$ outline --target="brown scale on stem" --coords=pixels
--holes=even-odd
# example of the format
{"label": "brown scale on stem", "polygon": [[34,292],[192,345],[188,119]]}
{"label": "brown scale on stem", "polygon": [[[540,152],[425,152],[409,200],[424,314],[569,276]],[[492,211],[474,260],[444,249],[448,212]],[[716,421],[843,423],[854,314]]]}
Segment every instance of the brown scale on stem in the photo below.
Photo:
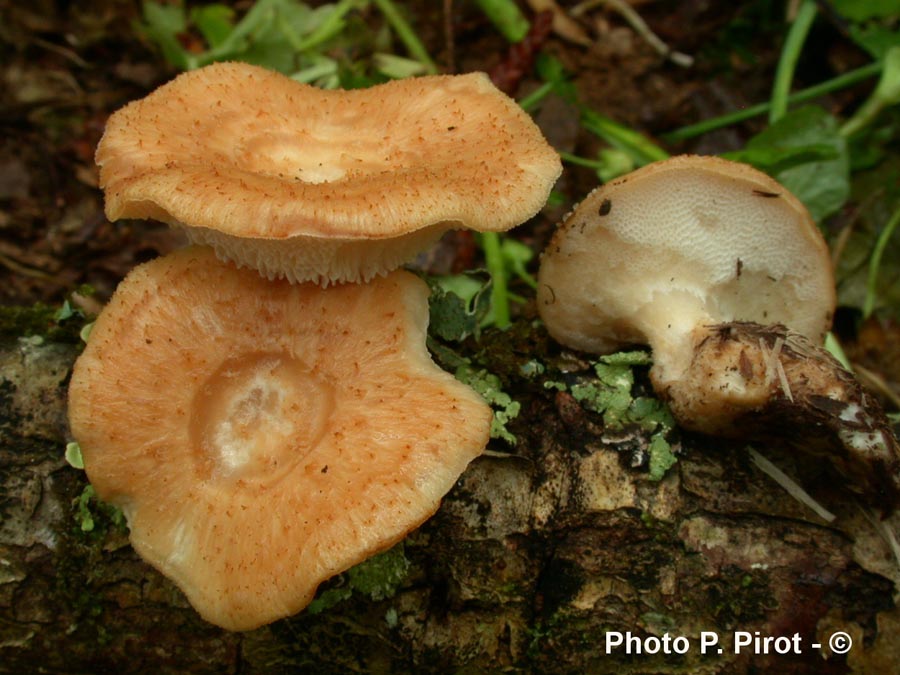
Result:
{"label": "brown scale on stem", "polygon": [[685,376],[661,390],[682,427],[707,434],[756,440],[786,439],[805,452],[825,457],[848,479],[848,487],[862,495],[864,501],[887,512],[894,509],[900,496],[900,450],[886,417],[876,399],[830,353],[807,338],[780,325],[762,325],[751,322],[730,322],[707,328],[695,348],[693,360]]}

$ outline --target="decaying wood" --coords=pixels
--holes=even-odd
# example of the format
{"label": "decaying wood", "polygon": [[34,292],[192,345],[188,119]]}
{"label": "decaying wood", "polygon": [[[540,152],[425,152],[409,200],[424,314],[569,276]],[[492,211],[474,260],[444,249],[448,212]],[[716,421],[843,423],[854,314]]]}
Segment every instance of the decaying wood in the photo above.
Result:
{"label": "decaying wood", "polygon": [[[897,562],[852,495],[826,466],[773,446],[757,448],[795,478],[839,518],[828,524],[791,498],[754,467],[743,447],[681,436],[679,460],[660,483],[651,481],[642,466],[632,467],[646,441],[637,434],[604,444],[599,415],[585,411],[568,393],[549,389],[519,374],[534,345],[508,347],[509,333],[484,336],[484,358],[523,408],[510,429],[519,439],[511,454],[503,444],[471,465],[435,517],[402,544],[399,586],[388,594],[349,589],[347,574],[328,584],[329,591],[347,590],[345,599],[315,614],[309,612],[245,634],[230,634],[201,621],[174,586],[135,556],[125,534],[94,504],[94,531],[82,532],[76,502],[85,487],[84,474],[65,463],[65,385],[78,346],[33,338],[8,341],[0,352],[0,672],[102,673],[467,672],[604,673],[891,673],[900,661],[896,587],[900,579]],[[692,641],[686,655],[605,653],[608,631],[632,632],[635,636],[686,636]],[[802,655],[732,653],[733,631],[759,631],[761,636],[801,636]],[[848,656],[810,647],[840,629],[855,639]],[[697,638],[705,630],[721,635],[723,654],[702,655]],[[896,514],[886,525],[898,531]]]}

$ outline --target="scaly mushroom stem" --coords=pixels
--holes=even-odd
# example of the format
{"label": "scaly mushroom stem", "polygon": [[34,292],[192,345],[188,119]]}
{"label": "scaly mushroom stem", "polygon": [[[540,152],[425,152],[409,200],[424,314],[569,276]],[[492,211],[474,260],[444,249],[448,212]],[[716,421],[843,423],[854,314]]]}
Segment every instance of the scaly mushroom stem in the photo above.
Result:
{"label": "scaly mushroom stem", "polygon": [[654,366],[650,374],[657,392],[666,399],[682,427],[707,434],[738,437],[794,437],[805,451],[824,456],[846,477],[850,488],[862,493],[864,500],[888,513],[900,499],[900,449],[880,405],[831,354],[805,337],[780,325],[766,326],[751,322],[728,322],[695,330],[693,359],[687,371],[675,380],[661,377],[666,369]]}

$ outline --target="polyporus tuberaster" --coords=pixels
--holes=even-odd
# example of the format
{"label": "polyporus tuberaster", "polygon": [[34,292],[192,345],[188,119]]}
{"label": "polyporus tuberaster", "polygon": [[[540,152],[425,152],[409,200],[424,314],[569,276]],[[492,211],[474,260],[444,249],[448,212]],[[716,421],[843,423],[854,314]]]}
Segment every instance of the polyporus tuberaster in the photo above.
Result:
{"label": "polyporus tuberaster", "polygon": [[394,543],[429,517],[470,461],[481,453],[488,440],[492,412],[478,395],[433,364],[425,347],[428,287],[415,276],[401,270],[367,284],[348,284],[330,288],[268,280],[217,259],[210,249],[195,246],[143,265],[130,272],[96,322],[86,349],[75,366],[69,393],[70,426],[82,449],[86,471],[99,497],[123,508],[131,530],[131,543],[142,557],[176,582],[205,619],[231,630],[246,630],[297,612],[310,602],[320,582]]}
{"label": "polyporus tuberaster", "polygon": [[706,433],[744,437],[788,427],[804,445],[827,452],[834,463],[851,477],[851,486],[891,509],[900,493],[900,452],[881,410],[821,346],[835,310],[834,282],[826,244],[804,206],[780,184],[752,167],[712,157],[684,156],[649,165],[595,190],[564,220],[542,256],[537,304],[550,334],[562,344],[589,352],[607,353],[631,344],[649,344],[653,352],[652,383],[683,427]]}
{"label": "polyporus tuberaster", "polygon": [[111,116],[96,154],[109,219],[152,218],[184,228],[192,242],[212,245],[220,256],[257,269],[269,277],[323,283],[366,280],[402,265],[453,227],[502,232],[538,213],[561,171],[560,159],[528,115],[511,99],[494,87],[484,73],[411,78],[359,90],[320,90],[250,64],[219,63],[184,74]]}

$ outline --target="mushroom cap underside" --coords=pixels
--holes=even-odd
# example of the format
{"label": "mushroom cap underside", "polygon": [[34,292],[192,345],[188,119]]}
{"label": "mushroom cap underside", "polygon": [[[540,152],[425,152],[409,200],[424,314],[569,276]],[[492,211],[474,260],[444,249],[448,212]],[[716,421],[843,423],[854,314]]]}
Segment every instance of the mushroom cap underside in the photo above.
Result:
{"label": "mushroom cap underside", "polygon": [[173,224],[216,229],[234,237],[281,239],[296,237],[382,239],[437,225],[499,231],[522,223],[540,210],[561,170],[560,159],[528,115],[511,99],[495,88],[483,73],[405,79],[359,90],[322,90],[249,64],[220,63],[182,74],[143,99],[127,105],[110,118],[96,155],[109,218],[153,218]]}
{"label": "mushroom cap underside", "polygon": [[232,630],[246,630],[297,612],[310,602],[320,582],[394,543],[429,517],[469,462],[482,451],[488,440],[491,411],[480,397],[433,364],[424,345],[428,286],[403,270],[364,285],[343,285],[328,289],[263,280],[258,274],[218,261],[210,249],[192,247],[137,267],[122,283],[94,326],[88,345],[76,364],[68,396],[71,431],[81,445],[87,473],[99,497],[122,508],[131,529],[131,542],[143,558],[176,582],[205,619]]}
{"label": "mushroom cap underside", "polygon": [[680,156],[647,166],[594,190],[562,223],[542,256],[537,304],[550,333],[564,345],[603,354],[631,343],[651,344],[655,351],[684,344],[698,325],[740,320],[783,325],[820,342],[830,325],[835,304],[834,282],[826,243],[802,203],[772,178],[746,165],[714,157]]}

